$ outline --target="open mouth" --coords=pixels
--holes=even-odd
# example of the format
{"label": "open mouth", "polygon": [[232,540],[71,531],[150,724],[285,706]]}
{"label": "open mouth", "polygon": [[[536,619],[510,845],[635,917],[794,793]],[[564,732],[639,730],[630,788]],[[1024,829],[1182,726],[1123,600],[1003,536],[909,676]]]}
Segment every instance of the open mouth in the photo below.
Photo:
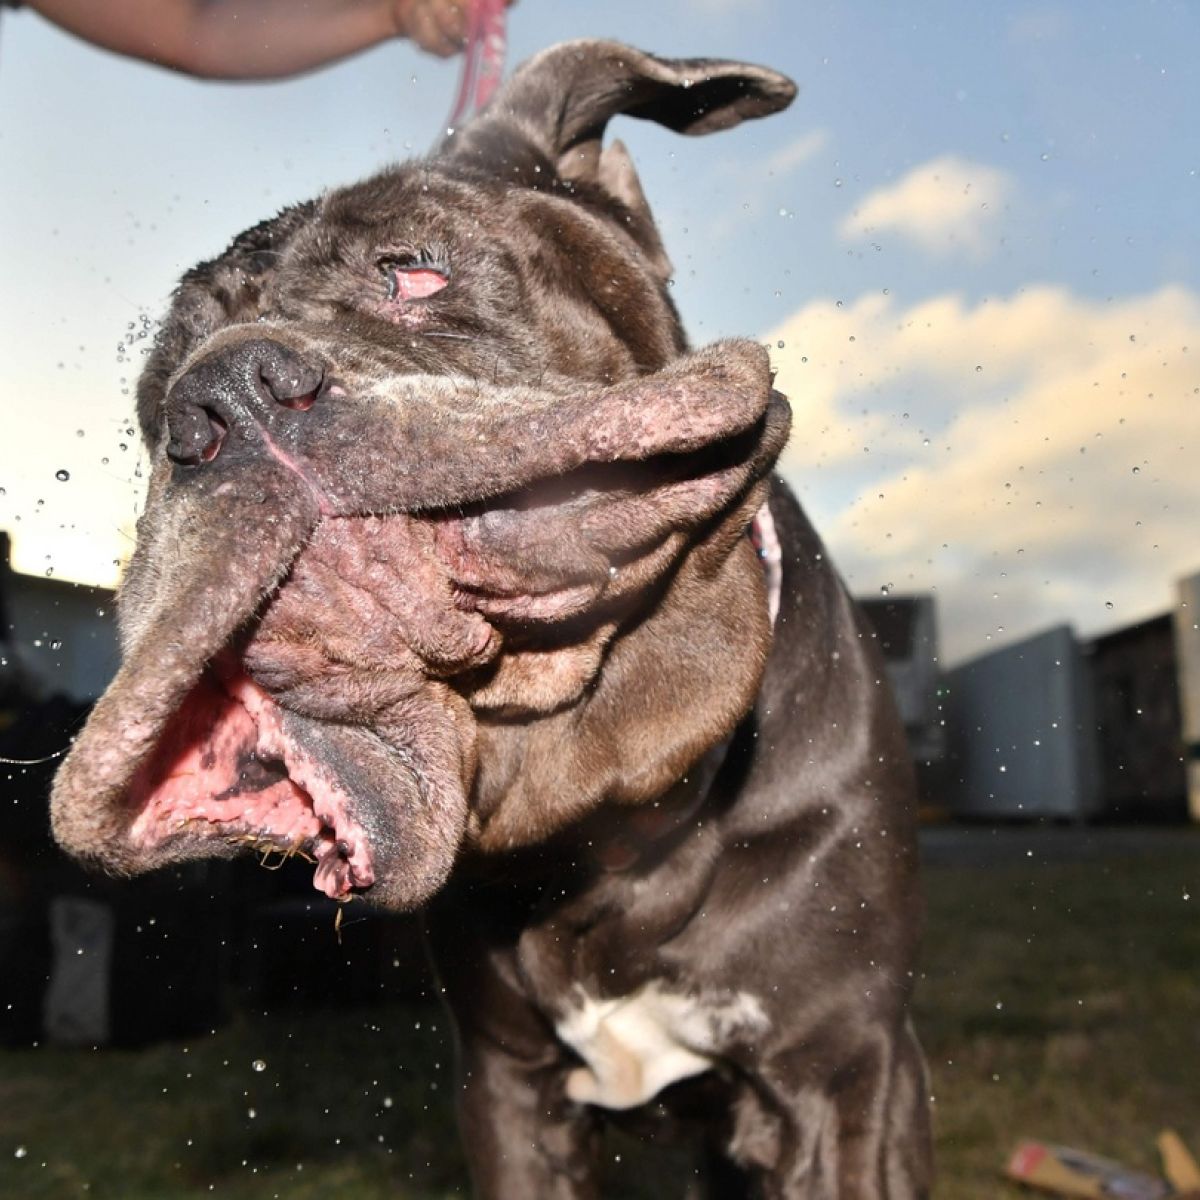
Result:
{"label": "open mouth", "polygon": [[137,849],[151,854],[177,838],[217,836],[236,846],[305,857],[315,862],[314,887],[336,900],[371,886],[376,875],[366,833],[351,814],[351,803],[335,779],[287,731],[284,711],[243,672],[233,655],[225,651],[208,668],[165,727],[155,749],[131,779],[127,801],[136,815],[129,836]]}

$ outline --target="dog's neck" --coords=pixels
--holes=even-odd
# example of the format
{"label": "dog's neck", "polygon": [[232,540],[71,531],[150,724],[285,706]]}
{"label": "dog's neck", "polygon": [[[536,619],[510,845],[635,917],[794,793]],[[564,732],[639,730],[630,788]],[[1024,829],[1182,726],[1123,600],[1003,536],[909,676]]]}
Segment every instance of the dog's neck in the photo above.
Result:
{"label": "dog's neck", "polygon": [[[724,765],[733,739],[731,734],[706,752],[684,778],[659,799],[649,804],[621,811],[619,823],[599,824],[593,837],[587,840],[590,857],[606,872],[622,872],[646,865],[649,861],[666,852],[684,826],[698,818],[708,801],[714,781]],[[782,580],[782,551],[769,503],[764,503],[746,531],[762,565],[767,592],[767,607],[772,634],[779,611]]]}

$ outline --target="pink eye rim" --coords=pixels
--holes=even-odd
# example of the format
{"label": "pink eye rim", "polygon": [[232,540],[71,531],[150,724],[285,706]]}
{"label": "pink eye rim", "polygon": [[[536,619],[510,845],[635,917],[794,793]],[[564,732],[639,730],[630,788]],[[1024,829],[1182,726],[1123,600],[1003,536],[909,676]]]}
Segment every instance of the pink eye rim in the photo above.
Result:
{"label": "pink eye rim", "polygon": [[427,299],[444,289],[450,283],[450,273],[448,267],[426,260],[400,260],[386,256],[378,261],[377,266],[384,278],[389,301],[405,303]]}

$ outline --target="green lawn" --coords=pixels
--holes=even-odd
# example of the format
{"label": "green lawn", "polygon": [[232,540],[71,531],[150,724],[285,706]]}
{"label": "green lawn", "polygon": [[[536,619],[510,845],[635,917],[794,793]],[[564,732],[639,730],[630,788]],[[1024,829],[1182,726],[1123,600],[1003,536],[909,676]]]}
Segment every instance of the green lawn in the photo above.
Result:
{"label": "green lawn", "polygon": [[[929,930],[917,1017],[933,1071],[941,1180],[937,1195],[948,1200],[988,1200],[1022,1195],[999,1181],[997,1171],[1015,1138],[1028,1133],[1153,1167],[1153,1136],[1169,1124],[1200,1148],[1200,873],[1194,854],[1145,860],[928,872]],[[238,1020],[212,1037],[135,1052],[44,1049],[0,1052],[0,1198],[110,1197],[121,1200],[190,1200],[204,1196],[425,1200],[466,1194],[451,1112],[450,1049],[445,1020],[435,1008],[420,1005]],[[679,1194],[685,1161],[620,1139],[611,1143],[609,1195],[647,1200]]]}

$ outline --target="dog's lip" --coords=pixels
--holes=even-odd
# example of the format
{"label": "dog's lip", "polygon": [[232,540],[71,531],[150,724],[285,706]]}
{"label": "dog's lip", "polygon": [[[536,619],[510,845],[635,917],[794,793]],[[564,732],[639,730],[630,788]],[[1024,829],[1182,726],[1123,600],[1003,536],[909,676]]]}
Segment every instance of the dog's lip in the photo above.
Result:
{"label": "dog's lip", "polygon": [[178,839],[219,838],[231,843],[273,848],[286,857],[299,852],[315,861],[314,887],[334,899],[372,886],[376,870],[368,836],[355,815],[355,802],[288,729],[285,712],[243,670],[236,654],[226,649],[205,670],[159,734],[154,750],[128,783],[126,805],[130,818],[128,838],[140,850],[151,855]]}

